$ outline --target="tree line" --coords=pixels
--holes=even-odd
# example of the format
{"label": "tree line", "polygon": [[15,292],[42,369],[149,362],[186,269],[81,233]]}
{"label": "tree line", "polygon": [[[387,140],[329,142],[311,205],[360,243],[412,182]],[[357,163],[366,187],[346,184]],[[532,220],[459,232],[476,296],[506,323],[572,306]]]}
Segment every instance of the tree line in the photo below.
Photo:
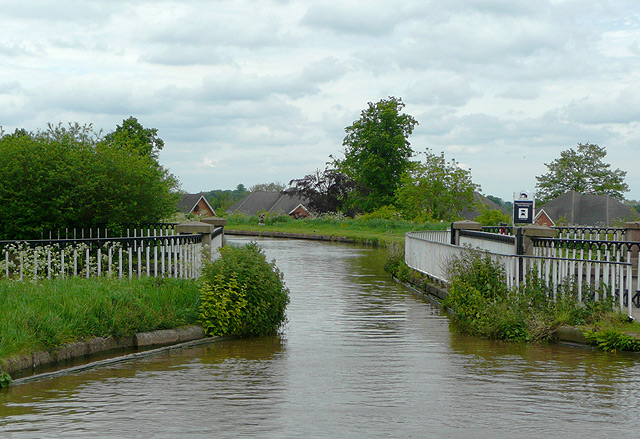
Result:
{"label": "tree line", "polygon": [[[446,160],[444,153],[435,153],[429,148],[418,154],[412,149],[409,138],[419,121],[402,111],[405,106],[401,98],[390,97],[368,105],[356,121],[345,129],[343,157],[338,158],[331,156],[324,170],[318,170],[299,179],[293,179],[287,192],[308,198],[311,208],[317,212],[342,212],[349,215],[382,211],[416,221],[445,221],[458,219],[465,210],[475,210],[480,212],[481,219],[495,222],[508,220],[506,215],[491,211],[487,206],[474,206],[474,191],[480,191],[480,186],[473,182],[470,170],[461,168],[455,159]],[[562,152],[559,158],[546,165],[548,172],[538,177],[536,186],[539,205],[571,190],[579,192],[610,196],[622,200],[629,187],[624,181],[627,172],[611,168],[604,160],[606,149],[591,143],[579,144],[576,149],[571,148]],[[512,204],[490,195],[491,200],[508,209]]]}
{"label": "tree line", "polygon": [[179,184],[177,178],[158,163],[158,154],[165,144],[157,135],[157,130],[145,128],[131,116],[106,135],[95,131],[92,125],[67,124],[49,125],[46,130],[34,132],[18,129],[10,134],[0,132],[0,239],[38,239],[52,231],[71,227],[86,228],[109,224],[156,222],[168,217],[176,211]]}

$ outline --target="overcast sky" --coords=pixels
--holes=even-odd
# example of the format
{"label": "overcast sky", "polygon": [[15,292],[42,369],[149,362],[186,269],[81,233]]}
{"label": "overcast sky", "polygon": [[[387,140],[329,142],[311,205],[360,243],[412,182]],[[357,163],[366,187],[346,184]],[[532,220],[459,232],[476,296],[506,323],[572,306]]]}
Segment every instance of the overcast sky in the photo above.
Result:
{"label": "overcast sky", "polygon": [[368,104],[389,96],[402,97],[406,111],[420,122],[409,141],[416,152],[430,148],[471,169],[473,179],[485,193],[511,200],[514,191],[534,190],[537,176],[564,150],[586,142],[606,147],[611,167],[628,171],[629,199],[640,199],[640,9],[637,0],[527,0],[358,1],[342,0],[218,0],[142,1],[112,0],[0,1],[0,124],[7,133],[21,127],[32,131],[46,128],[47,123],[77,122],[110,132],[131,115],[148,128],[156,128],[165,145],[159,161],[180,179],[184,191],[195,192],[277,181],[285,183],[324,167],[330,155],[342,156],[344,131]]}

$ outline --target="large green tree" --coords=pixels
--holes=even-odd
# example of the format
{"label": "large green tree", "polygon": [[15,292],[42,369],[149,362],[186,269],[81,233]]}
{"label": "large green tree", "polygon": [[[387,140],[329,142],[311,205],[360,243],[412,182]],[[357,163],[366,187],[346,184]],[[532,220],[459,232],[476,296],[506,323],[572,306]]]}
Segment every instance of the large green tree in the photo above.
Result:
{"label": "large green tree", "polygon": [[[70,124],[66,127],[61,124],[56,126],[49,125],[46,131],[33,133],[22,130],[0,137],[0,224],[4,225],[0,232],[1,237],[7,239],[39,238],[42,233],[68,227],[89,227],[105,223],[154,222],[172,214],[177,208],[177,179],[159,164],[153,154],[132,154],[132,149],[116,142],[106,142],[89,126]],[[129,144],[136,150],[142,151],[149,146]]]}
{"label": "large green tree", "polygon": [[427,149],[424,162],[415,162],[402,177],[400,186],[396,192],[398,206],[403,215],[409,220],[428,221],[452,220],[458,219],[462,211],[473,208],[474,192],[478,187],[472,180],[470,171],[459,167],[458,163],[453,159],[447,162],[443,152],[438,155]]}
{"label": "large green tree", "polygon": [[116,129],[112,132],[107,134],[102,141],[110,146],[123,150],[132,154],[150,158],[157,160],[159,153],[164,147],[164,141],[158,137],[157,129],[153,128],[145,128],[140,124],[136,118],[131,116],[123,121],[122,125],[117,125]]}
{"label": "large green tree", "polygon": [[624,181],[627,172],[618,169],[612,170],[611,165],[603,162],[607,153],[604,147],[589,143],[583,144],[579,143],[575,149],[571,148],[560,153],[560,157],[545,165],[550,172],[536,177],[537,198],[542,202],[546,202],[569,191],[574,191],[585,194],[609,195],[620,200],[624,198],[623,193],[628,191],[629,187]]}
{"label": "large green tree", "polygon": [[351,201],[354,206],[365,212],[370,212],[383,206],[393,204],[396,191],[400,185],[400,179],[411,164],[410,160],[414,153],[408,140],[418,122],[411,115],[401,113],[405,105],[400,98],[390,97],[374,103],[369,102],[368,108],[362,111],[359,119],[345,129],[347,134],[343,141],[344,151],[344,159],[333,159],[333,165],[337,171],[344,174],[356,183],[359,189],[351,195]]}

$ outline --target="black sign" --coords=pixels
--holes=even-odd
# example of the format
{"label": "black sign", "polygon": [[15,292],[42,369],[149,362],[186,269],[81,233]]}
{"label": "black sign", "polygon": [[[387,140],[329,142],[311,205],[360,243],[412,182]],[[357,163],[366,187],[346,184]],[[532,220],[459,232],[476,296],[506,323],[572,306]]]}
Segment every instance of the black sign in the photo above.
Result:
{"label": "black sign", "polygon": [[514,215],[513,213],[514,220],[514,224],[517,223],[533,224],[533,200],[514,200]]}

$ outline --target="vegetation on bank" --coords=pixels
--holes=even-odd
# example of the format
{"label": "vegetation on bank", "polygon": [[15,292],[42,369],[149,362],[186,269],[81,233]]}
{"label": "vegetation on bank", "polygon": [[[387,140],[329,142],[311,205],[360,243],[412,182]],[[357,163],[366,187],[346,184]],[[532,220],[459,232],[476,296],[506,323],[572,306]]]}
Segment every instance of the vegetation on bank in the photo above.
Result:
{"label": "vegetation on bank", "polygon": [[129,337],[140,332],[174,328],[201,323],[209,336],[256,336],[276,333],[285,321],[285,309],[289,301],[288,290],[282,280],[282,275],[273,262],[267,262],[263,252],[253,243],[243,247],[226,247],[221,250],[221,258],[206,266],[201,279],[147,278],[122,279],[114,278],[70,278],[46,279],[35,282],[0,280],[0,303],[4,304],[0,321],[0,388],[11,383],[11,377],[2,370],[2,359],[15,355],[28,355],[35,352],[52,351],[65,344],[97,337]]}
{"label": "vegetation on bank", "polygon": [[30,132],[19,128],[12,134],[5,134],[0,127],[0,222],[0,239],[39,239],[48,232],[75,228],[90,228],[98,225],[157,222],[176,211],[179,181],[158,162],[158,154],[165,144],[157,135],[157,130],[144,127],[132,116],[111,132],[103,136],[101,132],[95,132],[92,125],[84,126],[76,124],[49,126],[46,131]]}
{"label": "vegetation on bank", "polygon": [[0,359],[13,355],[52,350],[66,343],[94,337],[126,337],[139,332],[178,327],[197,323],[199,300],[198,286],[195,281],[169,278],[115,279],[111,278],[68,278],[45,280],[37,282],[0,281],[0,302],[4,304],[0,321]]}
{"label": "vegetation on bank", "polygon": [[296,234],[321,235],[351,239],[357,242],[369,245],[380,245],[385,246],[391,243],[404,243],[404,236],[408,231],[427,230],[445,230],[451,224],[443,222],[422,223],[400,220],[393,218],[393,214],[385,215],[379,212],[374,215],[362,215],[356,218],[349,218],[342,215],[325,215],[312,219],[294,219],[286,215],[265,215],[265,223],[260,225],[258,216],[234,215],[228,215],[226,229],[231,230],[281,232]]}
{"label": "vegetation on bank", "polygon": [[262,250],[254,242],[241,247],[225,247],[220,250],[222,257],[206,267],[202,276],[201,301],[199,319],[207,335],[214,336],[224,335],[245,336],[258,336],[276,333],[285,321],[285,309],[289,302],[289,291],[284,283],[282,274],[273,262],[268,262]]}
{"label": "vegetation on bank", "polygon": [[[640,324],[629,321],[628,316],[619,312],[613,300],[587,301],[582,304],[578,303],[573,285],[566,286],[558,293],[554,302],[552,292],[534,275],[529,277],[525,285],[516,290],[507,289],[503,268],[486,255],[470,250],[461,257],[450,261],[450,281],[447,289],[448,297],[441,304],[451,311],[454,329],[468,335],[517,342],[545,342],[553,339],[558,328],[566,325],[581,329],[587,341],[597,348],[607,351],[640,351]],[[391,250],[386,269],[400,280],[418,284],[423,276],[404,265],[403,254],[399,247]],[[597,293],[603,298],[604,290]]]}

